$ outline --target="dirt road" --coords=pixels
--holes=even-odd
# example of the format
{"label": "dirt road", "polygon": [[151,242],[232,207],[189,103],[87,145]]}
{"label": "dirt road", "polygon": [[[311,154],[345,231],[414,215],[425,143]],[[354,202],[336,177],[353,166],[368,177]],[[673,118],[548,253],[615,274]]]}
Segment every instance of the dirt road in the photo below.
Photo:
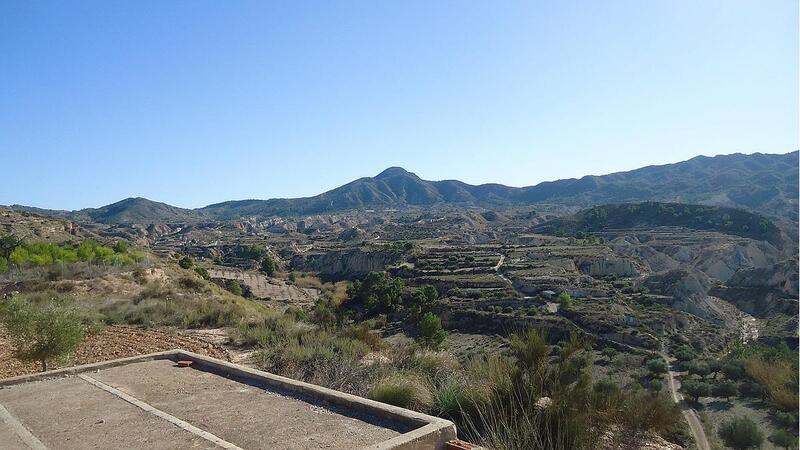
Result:
{"label": "dirt road", "polygon": [[683,414],[690,427],[694,439],[699,450],[711,450],[705,431],[697,415],[696,411],[692,408],[684,401],[683,396],[679,391],[680,386],[680,382],[676,379],[677,373],[674,369],[674,361],[663,351],[659,353],[667,364],[668,368],[667,374],[670,391],[674,402],[680,406]]}

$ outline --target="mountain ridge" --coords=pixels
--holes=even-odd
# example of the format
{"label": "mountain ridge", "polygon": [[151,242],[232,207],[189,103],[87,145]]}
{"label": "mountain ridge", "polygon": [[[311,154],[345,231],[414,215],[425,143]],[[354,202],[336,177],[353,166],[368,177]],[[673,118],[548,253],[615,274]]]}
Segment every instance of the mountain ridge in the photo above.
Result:
{"label": "mountain ridge", "polygon": [[11,207],[41,214],[106,223],[188,222],[208,219],[227,220],[253,216],[277,216],[308,215],[362,209],[449,206],[472,206],[495,207],[547,204],[580,207],[588,207],[601,204],[643,201],[661,201],[704,204],[745,209],[798,223],[798,155],[796,151],[787,154],[739,153],[711,157],[699,156],[677,163],[647,166],[629,171],[542,182],[533,186],[511,187],[496,183],[473,185],[456,180],[427,181],[401,167],[389,167],[373,177],[363,177],[315,196],[295,198],[233,200],[212,204],[198,209],[186,209],[138,197],[132,197],[105,206],[74,211],[46,210],[18,205]]}

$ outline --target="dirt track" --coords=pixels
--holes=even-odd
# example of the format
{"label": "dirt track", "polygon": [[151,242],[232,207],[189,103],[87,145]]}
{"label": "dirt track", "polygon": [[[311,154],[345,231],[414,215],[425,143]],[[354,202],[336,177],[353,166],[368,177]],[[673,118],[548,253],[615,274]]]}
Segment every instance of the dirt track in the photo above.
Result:
{"label": "dirt track", "polygon": [[679,392],[680,384],[675,378],[677,374],[673,369],[673,363],[668,355],[663,351],[659,353],[667,364],[668,368],[667,377],[670,390],[674,402],[679,405],[685,418],[689,425],[697,446],[699,450],[712,450],[706,436],[705,431],[694,409],[689,406],[683,399],[683,395]]}

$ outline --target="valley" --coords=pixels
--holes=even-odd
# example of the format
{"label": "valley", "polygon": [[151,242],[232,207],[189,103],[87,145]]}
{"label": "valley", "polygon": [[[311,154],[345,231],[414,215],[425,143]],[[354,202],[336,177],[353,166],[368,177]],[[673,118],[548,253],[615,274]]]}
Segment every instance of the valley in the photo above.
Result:
{"label": "valley", "polygon": [[[602,202],[615,188],[594,185],[566,200],[562,182],[557,194],[545,195],[543,185],[518,192],[504,187],[461,186],[464,191],[450,192],[454,184],[420,184],[403,169],[390,169],[373,179],[353,183],[377,183],[379,192],[357,188],[372,201],[341,202],[330,192],[316,200],[231,202],[191,211],[139,199],[92,210],[61,212],[19,207],[0,208],[0,291],[5,305],[73,305],[88,335],[71,358],[52,361],[57,367],[179,347],[454,420],[465,438],[491,445],[484,426],[469,421],[495,401],[500,390],[536,373],[522,365],[527,351],[536,350],[543,371],[560,370],[571,381],[558,389],[545,385],[541,399],[564,395],[565,402],[598,396],[664,408],[664,417],[645,423],[611,416],[606,403],[594,406],[593,426],[608,426],[606,449],[631,438],[659,448],[706,448],[717,446],[715,426],[730,416],[729,409],[755,418],[770,433],[796,425],[796,376],[772,380],[760,368],[780,374],[797,367],[798,287],[796,198],[777,196],[762,204],[726,201],[711,205],[716,191],[691,189],[699,204],[678,202],[685,194],[623,195],[642,200]],[[13,351],[0,352],[7,376],[37,371],[37,363],[20,361]],[[383,393],[398,386],[412,390],[399,399]],[[770,216],[770,208],[789,204],[796,210]],[[14,337],[5,329],[0,338],[10,349]],[[586,392],[577,390],[584,378],[593,380]],[[756,167],[767,165],[761,155],[751,157]],[[797,177],[784,171],[778,174],[796,185]],[[626,180],[622,175],[600,180]],[[513,389],[502,395],[522,395]],[[640,169],[652,177],[653,168]]]}

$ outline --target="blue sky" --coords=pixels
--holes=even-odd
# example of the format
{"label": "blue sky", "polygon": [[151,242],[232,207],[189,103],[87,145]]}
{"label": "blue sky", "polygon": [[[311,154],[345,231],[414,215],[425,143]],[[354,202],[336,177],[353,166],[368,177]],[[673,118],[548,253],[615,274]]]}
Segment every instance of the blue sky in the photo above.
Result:
{"label": "blue sky", "polygon": [[51,2],[3,0],[0,4],[0,150],[5,174],[0,203],[71,209],[97,206],[138,195],[188,208],[231,199],[309,196],[392,166],[402,166],[427,179],[458,179],[472,183],[497,182],[519,186],[555,179],[607,173],[708,155],[742,152],[786,153],[798,148],[798,7],[795,1],[467,1],[278,1],[96,1]]}

